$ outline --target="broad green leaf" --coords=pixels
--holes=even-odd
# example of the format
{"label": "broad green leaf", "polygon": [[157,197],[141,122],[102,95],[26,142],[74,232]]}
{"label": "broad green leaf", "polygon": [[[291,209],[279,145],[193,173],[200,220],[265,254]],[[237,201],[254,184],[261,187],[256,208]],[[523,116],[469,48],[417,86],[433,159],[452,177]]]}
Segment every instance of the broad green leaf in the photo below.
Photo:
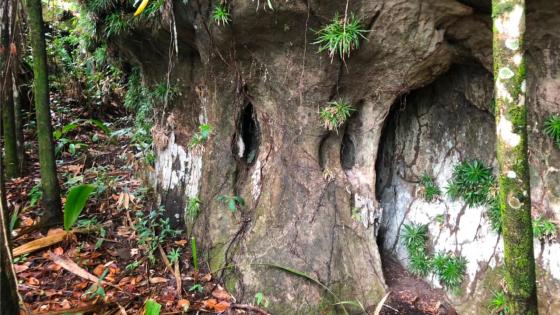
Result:
{"label": "broad green leaf", "polygon": [[111,131],[109,127],[103,122],[97,119],[89,119],[89,122],[93,125],[94,125],[103,131],[106,135],[110,135],[111,133]]}
{"label": "broad green leaf", "polygon": [[145,304],[144,311],[145,311],[145,315],[159,315],[161,310],[162,305],[156,302],[156,301],[152,299],[148,299]]}
{"label": "broad green leaf", "polygon": [[78,124],[74,122],[64,125],[61,131],[62,134],[65,134],[71,131],[72,131],[78,127]]}
{"label": "broad green leaf", "polygon": [[88,184],[84,184],[77,186],[73,187],[69,190],[64,207],[64,230],[69,231],[77,220],[89,198],[91,193],[96,189],[96,186]]}

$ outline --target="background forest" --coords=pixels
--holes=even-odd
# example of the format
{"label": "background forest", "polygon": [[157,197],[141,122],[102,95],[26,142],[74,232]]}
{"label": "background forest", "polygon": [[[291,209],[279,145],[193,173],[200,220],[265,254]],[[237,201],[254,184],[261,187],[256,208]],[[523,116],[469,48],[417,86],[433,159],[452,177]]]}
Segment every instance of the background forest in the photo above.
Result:
{"label": "background forest", "polygon": [[560,2],[511,0],[366,1],[228,0],[4,0],[0,5],[0,86],[2,146],[0,169],[2,269],[0,310],[2,314],[471,314],[558,314],[560,310],[560,267],[558,227],[560,208],[560,43]]}

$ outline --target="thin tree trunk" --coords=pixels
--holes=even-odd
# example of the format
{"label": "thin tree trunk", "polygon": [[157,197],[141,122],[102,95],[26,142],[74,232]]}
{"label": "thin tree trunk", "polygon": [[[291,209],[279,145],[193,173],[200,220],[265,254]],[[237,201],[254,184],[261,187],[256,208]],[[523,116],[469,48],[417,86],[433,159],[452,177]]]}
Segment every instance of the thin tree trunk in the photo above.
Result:
{"label": "thin tree trunk", "polygon": [[17,148],[15,128],[15,121],[12,88],[11,68],[12,61],[10,42],[10,23],[11,3],[6,1],[2,9],[1,45],[2,57],[0,76],[0,87],[3,110],[2,114],[3,126],[4,153],[5,157],[5,170],[7,178],[11,178],[19,176],[18,162],[17,157]]}
{"label": "thin tree trunk", "polygon": [[[17,283],[15,273],[12,264],[11,250],[9,244],[8,215],[4,184],[3,167],[2,160],[2,156],[0,153],[0,237],[0,309],[3,314],[19,314],[19,297],[17,291]],[[0,111],[3,113],[3,107],[0,107]],[[0,152],[2,148],[0,144]],[[0,125],[2,122],[0,119]]]}
{"label": "thin tree trunk", "polygon": [[507,295],[507,303],[511,314],[537,314],[537,300],[535,278],[535,265],[533,243],[527,137],[527,107],[525,102],[526,78],[524,56],[525,0],[493,0],[494,34],[494,67],[497,133],[497,154],[499,165],[499,196],[501,212],[503,219],[503,229]]}
{"label": "thin tree trunk", "polygon": [[33,60],[34,80],[34,98],[36,114],[39,149],[40,170],[43,195],[43,205],[46,212],[44,217],[42,218],[44,223],[54,223],[62,221],[60,190],[57,177],[49,102],[48,75],[46,49],[42,11],[41,0],[27,0],[26,4]]}
{"label": "thin tree trunk", "polygon": [[22,40],[24,35],[21,30],[22,23],[21,18],[22,9],[20,1],[14,0],[11,9],[11,22],[10,31],[11,41],[15,48],[15,54],[13,54],[13,61],[11,69],[12,89],[14,108],[15,129],[16,143],[17,147],[18,169],[21,176],[25,173],[25,152],[23,126],[23,116],[22,101],[20,91],[21,82],[20,81],[23,47]]}

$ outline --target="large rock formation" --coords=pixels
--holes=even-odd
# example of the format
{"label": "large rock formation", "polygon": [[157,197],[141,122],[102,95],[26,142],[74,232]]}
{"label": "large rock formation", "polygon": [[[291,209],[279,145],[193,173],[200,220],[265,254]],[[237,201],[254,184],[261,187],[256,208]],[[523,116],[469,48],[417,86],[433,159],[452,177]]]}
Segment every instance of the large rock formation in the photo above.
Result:
{"label": "large rock formation", "polygon": [[[270,309],[273,314],[315,314],[319,308],[329,308],[334,299],[312,282],[267,264],[279,265],[302,271],[325,284],[342,300],[358,299],[370,311],[386,291],[376,239],[378,229],[387,249],[395,250],[404,265],[408,262],[399,245],[399,227],[408,220],[429,220],[439,212],[448,214],[446,228],[431,227],[433,247],[457,250],[469,258],[467,291],[455,303],[478,314],[484,311],[489,288],[482,285],[490,269],[501,264],[499,238],[488,229],[483,209],[465,209],[459,204],[441,202],[436,206],[421,203],[415,193],[417,177],[427,168],[433,169],[442,185],[454,163],[468,155],[493,162],[493,119],[488,107],[492,96],[491,33],[489,1],[421,0],[348,1],[349,11],[359,16],[368,32],[361,45],[346,62],[317,52],[315,32],[345,9],[346,1],[273,1],[274,10],[266,9],[266,1],[229,1],[232,23],[222,27],[211,21],[212,1],[188,1],[186,5],[177,2],[166,14],[169,22],[155,32],[140,29],[118,39],[119,47],[141,66],[147,82],[159,82],[169,77],[180,87],[181,95],[167,107],[159,109],[153,137],[157,155],[155,184],[169,215],[201,241],[213,271],[218,269],[239,300],[251,301],[257,291],[271,298]],[[533,110],[531,126],[535,211],[559,214],[559,153],[541,133],[543,117],[558,110],[558,35],[554,33],[557,11],[544,0],[530,8],[529,59]],[[326,131],[318,115],[319,108],[336,99],[348,100],[357,110],[339,133]],[[557,280],[560,260],[551,255],[557,243],[540,248],[542,273],[548,280],[542,294],[558,296]],[[202,148],[188,146],[199,125],[208,123],[214,131]],[[246,204],[233,213],[216,196],[241,196]],[[187,201],[195,196],[203,202],[199,216],[194,219],[185,216]],[[377,156],[382,153],[389,159],[380,159],[376,173]],[[477,249],[484,242],[484,252]]]}

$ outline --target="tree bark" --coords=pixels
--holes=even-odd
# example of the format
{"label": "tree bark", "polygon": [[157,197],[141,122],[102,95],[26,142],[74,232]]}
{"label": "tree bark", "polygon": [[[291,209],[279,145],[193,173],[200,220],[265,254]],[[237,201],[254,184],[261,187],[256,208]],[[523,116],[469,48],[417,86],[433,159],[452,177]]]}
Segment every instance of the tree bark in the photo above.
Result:
{"label": "tree bark", "polygon": [[497,132],[497,154],[499,165],[499,200],[503,223],[504,253],[506,275],[507,301],[511,314],[537,314],[537,300],[535,278],[535,262],[534,258],[530,192],[530,180],[528,160],[527,133],[527,107],[525,102],[526,80],[524,50],[525,16],[525,0],[493,0],[494,31],[494,45],[493,49]]}
{"label": "tree bark", "polygon": [[1,47],[0,51],[2,52],[0,83],[1,96],[4,109],[2,114],[3,126],[4,151],[5,157],[5,170],[7,178],[11,178],[19,176],[19,165],[17,157],[17,149],[15,125],[14,107],[12,89],[12,80],[11,71],[13,63],[10,44],[10,22],[12,10],[10,2],[5,2],[2,8]]}
{"label": "tree bark", "polygon": [[[2,160],[2,156],[0,153],[0,230],[1,228],[0,237],[0,310],[2,310],[2,314],[19,314],[19,299],[17,291],[17,283],[15,273],[12,266],[11,250],[9,244],[8,215],[4,184],[3,167]],[[3,107],[0,107],[0,110],[3,114]],[[0,152],[2,151],[1,144],[0,146]],[[0,124],[2,124],[1,119]]]}
{"label": "tree bark", "polygon": [[41,1],[39,0],[27,0],[26,4],[28,20],[28,24],[32,49],[34,77],[34,96],[37,124],[37,132],[38,138],[41,181],[43,193],[43,206],[46,212],[42,222],[49,223],[61,222],[62,218],[60,194],[60,190],[56,172],[56,168],[49,102],[48,75],[46,49]]}
{"label": "tree bark", "polygon": [[25,174],[25,154],[23,126],[23,111],[22,107],[20,89],[19,91],[18,77],[19,73],[14,71],[12,74],[13,90],[14,115],[15,123],[15,136],[16,140],[17,150],[18,167],[21,175]]}

